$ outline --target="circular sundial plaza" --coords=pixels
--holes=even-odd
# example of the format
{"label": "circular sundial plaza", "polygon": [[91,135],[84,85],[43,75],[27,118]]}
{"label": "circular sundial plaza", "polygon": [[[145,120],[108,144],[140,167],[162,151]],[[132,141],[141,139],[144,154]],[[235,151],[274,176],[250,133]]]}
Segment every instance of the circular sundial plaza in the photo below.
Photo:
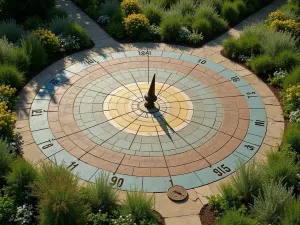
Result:
{"label": "circular sundial plaza", "polygon": [[[279,141],[278,126],[273,124],[272,119],[281,112],[279,104],[270,90],[250,72],[238,65],[236,71],[210,59],[183,53],[159,50],[142,50],[138,51],[129,51],[84,55],[75,62],[64,65],[60,61],[39,74],[21,92],[19,102],[16,109],[18,116],[17,130],[23,139],[23,153],[25,158],[36,164],[44,160],[49,160],[58,165],[65,164],[71,172],[88,182],[94,182],[97,176],[107,172],[113,185],[121,190],[142,189],[148,192],[167,192],[170,187],[177,185],[189,189],[202,187],[216,182],[235,172],[239,165],[246,163],[257,154],[263,155],[264,151],[272,145],[276,145],[273,140]],[[265,109],[268,104],[271,110]]]}

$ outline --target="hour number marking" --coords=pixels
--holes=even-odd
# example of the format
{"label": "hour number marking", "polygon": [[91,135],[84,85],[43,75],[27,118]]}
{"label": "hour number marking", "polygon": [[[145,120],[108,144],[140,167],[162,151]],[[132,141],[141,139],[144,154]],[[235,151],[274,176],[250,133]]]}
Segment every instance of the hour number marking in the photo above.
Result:
{"label": "hour number marking", "polygon": [[71,171],[79,165],[79,164],[73,161],[74,162],[70,162],[72,163],[66,168],[69,169]]}
{"label": "hour number marking", "polygon": [[231,79],[233,82],[237,82],[240,81],[240,78],[237,76],[233,76],[235,77],[231,77]]}
{"label": "hour number marking", "polygon": [[219,167],[218,167],[212,171],[215,173],[219,176],[222,176],[229,172],[231,172],[231,169],[223,164]]}
{"label": "hour number marking", "polygon": [[151,55],[151,51],[147,50],[140,50],[139,53],[140,56],[150,56]]}
{"label": "hour number marking", "polygon": [[198,63],[203,64],[207,63],[206,62],[206,60],[200,59],[199,59]]}
{"label": "hour number marking", "polygon": [[48,82],[54,85],[57,85],[59,82],[59,80],[53,79]]}
{"label": "hour number marking", "polygon": [[32,112],[31,116],[38,116],[42,115],[43,110],[41,109],[34,109],[36,110],[32,110]]}
{"label": "hour number marking", "polygon": [[94,63],[97,62],[93,59],[89,58],[85,60],[85,63],[89,64],[89,65]]}
{"label": "hour number marking", "polygon": [[247,96],[248,98],[255,97],[257,96],[255,96],[256,92],[247,92]]}
{"label": "hour number marking", "polygon": [[265,126],[265,121],[257,120],[255,122],[256,127],[257,126]]}
{"label": "hour number marking", "polygon": [[249,150],[253,151],[255,149],[254,146],[250,145],[245,145],[243,146]]}
{"label": "hour number marking", "polygon": [[119,178],[115,176],[114,175],[111,179],[111,183],[114,187],[116,185],[118,187],[122,187],[123,183],[124,183],[124,179],[123,178]]}

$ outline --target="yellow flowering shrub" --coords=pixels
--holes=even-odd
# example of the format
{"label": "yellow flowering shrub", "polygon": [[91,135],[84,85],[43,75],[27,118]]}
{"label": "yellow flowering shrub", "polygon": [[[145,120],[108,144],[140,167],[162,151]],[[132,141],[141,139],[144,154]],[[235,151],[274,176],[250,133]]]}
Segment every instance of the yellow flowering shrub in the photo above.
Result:
{"label": "yellow flowering shrub", "polygon": [[121,3],[120,8],[121,6],[121,10],[125,15],[126,16],[127,16],[131,14],[137,14],[141,12],[141,6],[138,1],[139,0],[123,0]]}
{"label": "yellow flowering shrub", "polygon": [[0,102],[0,136],[7,137],[5,138],[10,138],[13,136],[13,132],[15,125],[16,121],[16,117],[15,113],[10,110],[5,102]]}
{"label": "yellow flowering shrub", "polygon": [[16,101],[17,97],[15,94],[16,92],[16,88],[10,87],[10,85],[0,85],[0,102],[5,102],[9,108],[12,108],[14,105]]}
{"label": "yellow flowering shrub", "polygon": [[274,21],[276,20],[283,21],[288,19],[284,13],[282,11],[278,10],[277,11],[270,13],[267,19],[267,23],[270,24]]}
{"label": "yellow flowering shrub", "polygon": [[294,20],[277,20],[279,19],[275,20],[270,24],[270,28],[275,31],[279,31],[288,32],[295,36],[299,36],[300,34],[300,24],[298,23]]}
{"label": "yellow flowering shrub", "polygon": [[300,84],[291,86],[288,88],[286,90],[283,94],[283,100],[285,113],[288,114],[292,111],[297,111],[295,110],[300,109]]}
{"label": "yellow flowering shrub", "polygon": [[41,40],[41,41],[44,45],[47,52],[51,54],[54,53],[58,52],[60,49],[61,44],[59,39],[55,36],[56,35],[49,30],[45,29],[43,29],[33,30],[32,34]]}
{"label": "yellow flowering shrub", "polygon": [[143,31],[149,28],[149,21],[145,15],[141,14],[132,14],[125,18],[124,17],[124,21],[125,29],[128,35],[132,37],[136,37]]}

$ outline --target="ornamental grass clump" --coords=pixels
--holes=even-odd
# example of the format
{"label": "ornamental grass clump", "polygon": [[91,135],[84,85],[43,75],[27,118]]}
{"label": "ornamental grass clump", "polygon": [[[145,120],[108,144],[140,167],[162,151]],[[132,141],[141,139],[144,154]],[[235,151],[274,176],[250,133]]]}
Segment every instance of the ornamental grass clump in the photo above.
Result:
{"label": "ornamental grass clump", "polygon": [[[11,170],[10,166],[13,162],[15,159],[15,154],[9,152],[9,149],[7,140],[2,137],[0,137],[0,187],[2,187],[6,182],[5,178],[6,174]],[[2,118],[3,114],[1,114],[1,118]],[[1,122],[2,120],[3,119],[0,119]],[[1,103],[0,105],[1,106]],[[1,111],[1,108],[0,109]]]}
{"label": "ornamental grass clump", "polygon": [[296,66],[290,73],[290,74],[285,77],[283,82],[283,86],[284,90],[285,90],[291,86],[296,85],[300,83],[300,66]]}
{"label": "ornamental grass clump", "polygon": [[58,35],[66,31],[73,23],[71,19],[70,18],[56,17],[52,19],[48,24],[49,29],[55,34]]}
{"label": "ornamental grass clump", "polygon": [[124,22],[126,33],[131,37],[136,37],[142,32],[148,29],[149,25],[149,21],[144,14],[132,14],[125,18],[124,17]]}
{"label": "ornamental grass clump", "polygon": [[16,66],[13,65],[3,64],[1,65],[0,66],[0,84],[7,85],[9,85],[17,88],[21,88],[25,80],[24,74],[18,70]]}
{"label": "ornamental grass clump", "polygon": [[299,154],[300,152],[300,124],[292,123],[291,125],[290,123],[283,135],[283,144],[286,145],[290,145],[291,149],[292,149]]}
{"label": "ornamental grass clump", "polygon": [[258,221],[247,216],[243,214],[238,211],[227,211],[220,221],[219,220],[218,225],[259,225],[259,223]]}
{"label": "ornamental grass clump", "polygon": [[1,21],[0,24],[0,38],[6,37],[9,42],[13,42],[14,43],[21,39],[22,36],[26,33],[23,27],[23,25],[19,24],[13,19],[8,19],[10,20]]}
{"label": "ornamental grass clump", "polygon": [[100,11],[100,16],[109,16],[107,17],[111,18],[115,12],[119,10],[120,6],[120,5],[118,0],[105,0],[105,1],[102,5]]}
{"label": "ornamental grass clump", "polygon": [[33,192],[33,196],[37,197],[39,199],[39,203],[40,225],[65,225],[67,224],[78,225],[86,224],[87,220],[87,208],[81,199],[80,189],[79,184],[79,178],[70,173],[68,169],[63,165],[57,166],[54,164],[45,162],[40,165],[38,172],[38,176],[35,182],[30,186]]}

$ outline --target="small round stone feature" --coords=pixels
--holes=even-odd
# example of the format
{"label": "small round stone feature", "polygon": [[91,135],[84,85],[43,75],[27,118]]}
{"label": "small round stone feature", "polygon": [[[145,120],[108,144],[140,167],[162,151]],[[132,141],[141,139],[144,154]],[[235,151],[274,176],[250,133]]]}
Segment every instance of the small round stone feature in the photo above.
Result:
{"label": "small round stone feature", "polygon": [[188,194],[185,188],[181,186],[177,185],[173,185],[175,186],[170,187],[167,193],[168,197],[173,201],[182,201],[186,199],[188,195]]}

